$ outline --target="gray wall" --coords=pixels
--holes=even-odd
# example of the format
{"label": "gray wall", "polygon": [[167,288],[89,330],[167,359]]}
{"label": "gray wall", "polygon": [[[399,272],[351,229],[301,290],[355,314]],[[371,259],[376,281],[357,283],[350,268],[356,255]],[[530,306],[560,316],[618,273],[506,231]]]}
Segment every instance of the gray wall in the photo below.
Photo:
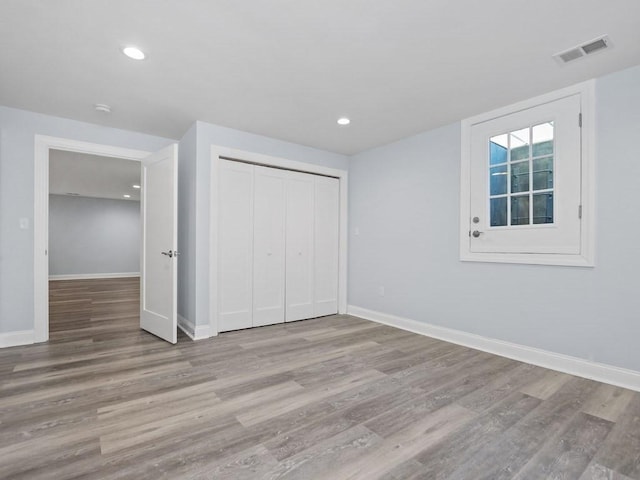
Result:
{"label": "gray wall", "polygon": [[63,195],[49,195],[49,275],[122,273],[140,273],[140,201],[135,201],[67,196]]}
{"label": "gray wall", "polygon": [[[349,304],[437,325],[617,366],[640,370],[640,224],[638,220],[640,164],[637,146],[640,129],[640,66],[597,79],[597,249],[596,268],[588,268],[459,262],[459,222],[460,127],[457,123],[354,156],[350,164],[350,229]],[[385,296],[378,295],[378,286],[385,286]]]}
{"label": "gray wall", "polygon": [[197,121],[195,134],[196,152],[192,152],[194,139],[193,129],[186,133],[180,144],[182,150],[180,172],[180,185],[184,187],[180,193],[179,212],[183,217],[187,212],[188,218],[182,218],[180,232],[179,245],[186,257],[181,259],[182,265],[179,270],[179,292],[178,313],[196,325],[207,325],[209,321],[209,251],[210,237],[209,233],[210,197],[212,188],[210,184],[211,146],[214,145],[231,148],[340,169],[348,170],[348,156],[328,152],[279,140]]}
{"label": "gray wall", "polygon": [[[34,139],[36,134],[46,135],[149,151],[155,151],[175,141],[134,132],[116,129],[4,107],[0,107],[0,333],[34,329],[34,263],[33,250],[34,246],[33,225],[34,199]],[[29,229],[19,229],[19,218],[28,218]]]}

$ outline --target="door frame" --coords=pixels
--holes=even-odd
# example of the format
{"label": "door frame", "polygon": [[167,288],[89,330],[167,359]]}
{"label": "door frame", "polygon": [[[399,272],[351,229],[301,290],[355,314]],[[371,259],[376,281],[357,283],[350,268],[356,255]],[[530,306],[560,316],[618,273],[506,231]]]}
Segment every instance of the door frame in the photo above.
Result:
{"label": "door frame", "polygon": [[347,314],[347,281],[348,213],[348,171],[338,169],[246,151],[212,145],[211,150],[210,199],[210,223],[209,236],[210,240],[209,261],[210,296],[209,315],[210,336],[215,336],[219,334],[218,317],[218,234],[218,212],[219,200],[218,196],[219,162],[221,157],[246,163],[332,177],[339,179],[339,253],[338,276],[338,314]]}
{"label": "door frame", "polygon": [[49,263],[48,259],[49,221],[49,151],[53,149],[130,160],[139,162],[152,152],[125,148],[109,145],[92,143],[70,139],[43,135],[35,135],[34,156],[35,161],[34,168],[34,218],[33,222],[34,234],[34,343],[45,342],[49,340]]}

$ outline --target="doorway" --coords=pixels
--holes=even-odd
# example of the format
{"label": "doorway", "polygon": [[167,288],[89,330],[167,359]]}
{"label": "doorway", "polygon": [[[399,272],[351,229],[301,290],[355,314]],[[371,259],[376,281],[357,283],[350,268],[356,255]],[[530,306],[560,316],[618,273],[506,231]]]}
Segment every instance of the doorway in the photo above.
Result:
{"label": "doorway", "polygon": [[48,246],[49,268],[49,331],[51,340],[65,340],[100,334],[110,322],[128,330],[136,327],[140,308],[139,293],[140,276],[141,224],[140,212],[141,170],[139,161],[49,149],[49,225]]}
{"label": "doorway", "polygon": [[36,343],[49,341],[49,174],[49,159],[52,151],[68,152],[79,155],[97,156],[139,162],[149,156],[149,152],[59,138],[37,135],[35,143],[35,201],[34,224],[34,308],[35,312],[34,327],[34,339]]}

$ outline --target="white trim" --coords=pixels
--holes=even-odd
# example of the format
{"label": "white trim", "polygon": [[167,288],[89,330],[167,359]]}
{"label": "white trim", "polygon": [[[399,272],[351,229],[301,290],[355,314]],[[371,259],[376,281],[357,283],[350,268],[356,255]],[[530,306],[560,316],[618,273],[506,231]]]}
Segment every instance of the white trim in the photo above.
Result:
{"label": "white trim", "polygon": [[122,272],[120,273],[103,273],[81,274],[69,274],[49,275],[49,281],[68,280],[74,280],[97,279],[124,278],[140,277],[140,272]]}
{"label": "white trim", "polygon": [[178,328],[180,328],[190,339],[195,341],[209,338],[218,334],[210,335],[210,325],[200,325],[196,326],[190,321],[182,316],[178,314],[177,319]]}
{"label": "white trim", "polygon": [[640,372],[586,360],[579,358],[500,340],[422,322],[355,306],[349,305],[347,312],[351,315],[456,344],[509,358],[561,372],[618,386],[640,392]]}
{"label": "white trim", "polygon": [[347,288],[348,208],[348,171],[292,160],[255,153],[211,145],[211,160],[212,158],[210,185],[210,262],[209,267],[210,291],[210,332],[212,336],[217,335],[218,331],[218,234],[217,230],[218,210],[218,198],[217,191],[219,163],[220,157],[239,160],[255,164],[292,170],[334,177],[339,179],[340,190],[339,237],[339,268],[338,291],[338,313],[343,314],[347,312]]}
{"label": "white trim", "polygon": [[[460,188],[460,229],[459,237],[460,261],[466,261],[551,265],[591,267],[595,266],[595,167],[596,141],[595,80],[590,80],[569,87],[462,120],[461,125],[461,165]],[[479,123],[557,100],[575,94],[581,94],[582,128],[581,132],[582,164],[581,180],[582,200],[581,245],[579,255],[563,254],[523,254],[479,253],[470,251],[469,237],[471,209],[470,189],[471,173],[471,148],[470,141],[472,125]]]}
{"label": "white trim", "polygon": [[16,346],[27,345],[34,343],[34,330],[27,330],[23,331],[17,331],[4,333],[0,333],[0,348],[4,348]]}
{"label": "white trim", "polygon": [[49,339],[48,288],[49,273],[48,268],[48,226],[49,184],[49,150],[54,149],[139,161],[148,156],[149,152],[107,145],[41,135],[35,135],[34,156],[34,307],[34,342],[45,342]]}

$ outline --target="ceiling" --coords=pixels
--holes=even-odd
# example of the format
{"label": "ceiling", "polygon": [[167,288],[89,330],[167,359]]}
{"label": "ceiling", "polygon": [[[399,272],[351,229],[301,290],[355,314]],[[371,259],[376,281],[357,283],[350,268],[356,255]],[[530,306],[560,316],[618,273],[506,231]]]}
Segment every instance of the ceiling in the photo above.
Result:
{"label": "ceiling", "polygon": [[[199,120],[349,155],[545,92],[640,63],[640,2],[636,0],[395,0],[324,0],[315,2],[295,0],[65,0],[1,0],[0,11],[0,104],[9,106],[178,139],[194,121]],[[560,66],[551,55],[608,33],[614,48]],[[138,46],[148,54],[144,61],[129,60],[119,50],[130,43]],[[109,116],[92,109],[97,102],[112,106]],[[352,118],[349,127],[339,127],[335,121],[342,115]]]}
{"label": "ceiling", "polygon": [[[49,190],[50,194],[68,195],[125,200],[140,200],[140,189],[134,189],[133,185],[140,185],[141,171],[141,162],[58,150],[50,150],[49,159]],[[130,198],[124,198],[125,194],[130,195]]]}

